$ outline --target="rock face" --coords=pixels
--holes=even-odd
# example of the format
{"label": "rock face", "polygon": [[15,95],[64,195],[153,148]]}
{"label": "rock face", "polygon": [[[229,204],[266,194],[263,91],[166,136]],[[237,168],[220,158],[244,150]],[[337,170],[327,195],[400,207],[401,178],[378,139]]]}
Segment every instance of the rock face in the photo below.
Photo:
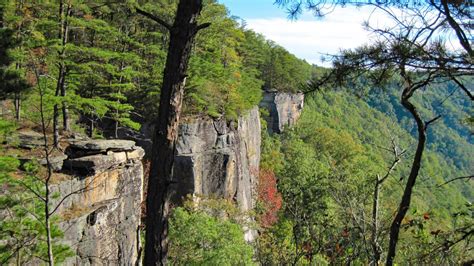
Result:
{"label": "rock face", "polygon": [[304,94],[302,93],[290,94],[292,93],[285,93],[273,91],[265,91],[263,98],[259,106],[266,109],[269,111],[269,115],[266,119],[268,127],[268,131],[271,133],[281,133],[285,126],[293,126],[300,117],[304,102]]}
{"label": "rock face", "polygon": [[[177,154],[175,161],[173,179],[179,182],[174,184],[174,200],[178,201],[187,194],[204,195],[212,195],[235,200],[242,211],[247,211],[254,207],[256,195],[256,187],[258,179],[260,156],[261,129],[258,108],[256,107],[247,114],[239,118],[237,122],[229,122],[223,119],[216,121],[209,119],[199,119],[190,123],[182,124],[179,129],[179,135],[177,145]],[[249,230],[246,234],[246,240],[252,240],[256,233]]]}
{"label": "rock face", "polygon": [[71,175],[64,175],[63,180],[59,180],[53,189],[59,191],[62,196],[78,191],[64,201],[59,210],[59,214],[64,221],[59,224],[65,234],[62,241],[75,251],[76,256],[70,258],[63,264],[68,265],[134,265],[138,258],[139,240],[138,228],[140,224],[143,176],[143,167],[141,162],[144,152],[142,148],[134,146],[134,142],[128,141],[107,140],[95,141],[90,140],[72,144],[66,152],[69,157],[64,163],[63,170]]}

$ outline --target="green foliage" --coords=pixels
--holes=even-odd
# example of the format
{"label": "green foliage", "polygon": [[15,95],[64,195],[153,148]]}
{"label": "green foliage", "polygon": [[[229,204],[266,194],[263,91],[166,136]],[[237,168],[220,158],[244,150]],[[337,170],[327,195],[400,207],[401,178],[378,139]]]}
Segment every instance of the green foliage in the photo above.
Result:
{"label": "green foliage", "polygon": [[256,245],[257,249],[256,258],[263,265],[271,265],[279,263],[283,265],[290,265],[296,262],[300,265],[308,264],[304,257],[297,257],[296,248],[293,237],[293,230],[294,226],[291,221],[281,216],[277,223],[258,237]]}
{"label": "green foliage", "polygon": [[17,70],[13,64],[14,58],[11,53],[11,50],[16,46],[18,41],[14,36],[18,33],[13,29],[7,28],[3,25],[3,21],[11,18],[11,14],[9,14],[9,5],[6,3],[0,3],[0,20],[2,23],[0,26],[0,99],[4,99],[13,95],[10,94],[19,93],[27,89],[28,87],[25,81],[21,76],[21,72]]}
{"label": "green foliage", "polygon": [[[434,84],[419,92],[414,96],[412,100],[423,117],[427,119],[440,115],[443,117],[428,129],[428,146],[431,150],[436,151],[444,155],[446,161],[467,174],[474,163],[471,152],[474,148],[469,127],[464,123],[465,119],[469,117],[472,112],[472,104],[462,91],[458,90],[455,83],[450,83]],[[399,102],[399,92],[396,85],[392,85],[385,90],[373,90],[370,95],[368,102],[371,106],[380,111],[385,113],[402,125],[402,127],[410,132],[415,136],[416,132],[414,128],[408,113],[404,109]],[[467,84],[472,83],[472,77],[469,80],[463,81]]]}
{"label": "green foliage", "polygon": [[312,67],[306,61],[302,61],[286,51],[283,47],[279,46],[274,43],[269,41],[267,44],[267,51],[266,60],[262,71],[265,82],[265,87],[268,89],[276,89],[277,91],[292,92],[296,92],[301,90],[311,76]]}
{"label": "green foliage", "polygon": [[[0,182],[5,185],[5,193],[0,194],[0,209],[8,211],[0,223],[0,237],[3,241],[0,245],[0,258],[1,264],[6,264],[13,263],[20,264],[33,261],[39,259],[45,261],[48,259],[47,251],[44,204],[46,203],[38,196],[44,197],[45,189],[42,180],[37,176],[39,167],[36,163],[28,162],[23,165],[25,172],[20,174],[12,175],[12,173],[17,171],[20,164],[17,158],[1,156],[0,159]],[[53,250],[55,261],[59,263],[74,254],[68,246],[57,242],[64,235],[57,225],[58,217],[53,217],[51,223],[51,236],[53,240]]]}
{"label": "green foliage", "polygon": [[[402,191],[403,179],[408,173],[414,141],[412,135],[396,123],[394,117],[380,112],[370,106],[375,99],[371,99],[368,104],[344,91],[309,94],[305,100],[305,108],[296,126],[286,131],[280,136],[264,136],[262,142],[262,164],[263,168],[278,169],[278,188],[283,197],[283,210],[278,224],[262,232],[258,244],[257,257],[261,263],[270,264],[285,261],[309,264],[317,260],[329,263],[368,263],[372,255],[365,248],[370,238],[370,217],[375,176],[385,174],[393,158],[388,150],[392,139],[402,149],[410,150],[383,186],[381,190],[379,216],[382,227],[390,224]],[[452,177],[463,174],[463,170],[450,163],[448,157],[432,150],[428,150],[424,159],[421,175],[408,217],[404,222],[399,248],[399,263],[409,260],[432,264],[456,263],[468,257],[465,241],[443,253],[433,252],[434,248],[442,246],[450,232],[455,232],[456,237],[462,236],[462,232],[468,232],[471,225],[458,219],[459,213],[469,212],[465,204],[471,200],[459,192],[473,191],[470,183],[439,185]],[[382,251],[386,246],[387,236],[382,234]],[[380,98],[380,105],[385,102]],[[465,231],[455,231],[460,228]]]}
{"label": "green foliage", "polygon": [[174,208],[170,221],[169,230],[170,247],[169,245],[169,259],[172,264],[183,265],[253,265],[252,258],[253,253],[252,248],[244,239],[244,235],[242,227],[242,220],[237,209],[231,202],[224,200],[217,200],[211,199],[199,198],[194,202],[190,200],[182,207]]}
{"label": "green foliage", "polygon": [[7,136],[11,136],[11,135],[16,129],[16,125],[14,122],[0,118],[0,143],[4,143],[6,140]]}
{"label": "green foliage", "polygon": [[281,151],[281,142],[277,136],[271,137],[265,129],[262,129],[261,157],[260,166],[261,169],[272,170],[278,173],[282,169],[284,157]]}
{"label": "green foliage", "polygon": [[[151,121],[156,117],[169,38],[167,30],[149,19],[134,13],[135,1],[118,3],[71,1],[64,7],[63,18],[58,15],[59,4],[55,2],[44,2],[37,4],[7,0],[5,6],[5,24],[0,33],[5,34],[4,45],[10,52],[5,69],[26,80],[34,87],[41,83],[46,92],[45,108],[52,113],[52,105],[65,106],[88,127],[90,135],[102,120],[113,120],[116,127],[123,126],[137,130],[142,121]],[[209,116],[213,118],[225,117],[234,120],[260,102],[262,87],[286,91],[297,91],[311,76],[311,66],[260,35],[246,29],[230,16],[226,7],[212,0],[207,1],[200,17],[200,23],[211,22],[211,26],[199,33],[194,44],[188,70],[183,109],[186,116]],[[172,24],[177,1],[156,0],[140,6]],[[38,96],[36,91],[24,101],[26,119],[37,121],[35,108]],[[61,69],[64,69],[65,95],[57,91]],[[67,39],[62,38],[61,19],[67,20]]]}

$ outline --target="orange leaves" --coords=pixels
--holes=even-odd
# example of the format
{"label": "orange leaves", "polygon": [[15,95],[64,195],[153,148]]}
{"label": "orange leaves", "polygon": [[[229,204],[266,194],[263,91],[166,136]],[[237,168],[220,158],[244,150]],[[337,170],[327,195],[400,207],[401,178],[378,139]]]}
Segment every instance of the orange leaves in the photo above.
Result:
{"label": "orange leaves", "polygon": [[234,72],[233,73],[233,77],[237,79],[241,79],[242,76],[240,72],[236,71]]}
{"label": "orange leaves", "polygon": [[93,16],[89,14],[86,14],[83,16],[85,20],[92,20],[94,17]]}

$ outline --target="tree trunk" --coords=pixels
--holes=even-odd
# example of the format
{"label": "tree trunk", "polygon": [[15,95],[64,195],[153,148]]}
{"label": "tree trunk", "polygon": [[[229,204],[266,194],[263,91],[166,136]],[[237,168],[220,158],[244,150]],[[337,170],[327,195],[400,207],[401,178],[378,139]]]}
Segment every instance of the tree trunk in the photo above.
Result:
{"label": "tree trunk", "polygon": [[145,251],[145,265],[165,265],[167,261],[168,243],[168,219],[170,208],[170,194],[169,187],[172,182],[172,174],[175,152],[175,143],[177,136],[187,70],[192,45],[196,34],[202,26],[198,26],[197,20],[202,8],[202,0],[180,0],[174,23],[170,30],[170,40],[164,73],[163,84],[161,90],[160,103],[158,117],[154,122],[155,131],[153,141],[153,150],[150,174],[148,183],[147,200],[146,234]]}
{"label": "tree trunk", "polygon": [[48,204],[49,204],[49,184],[46,184],[45,186],[47,190],[45,206],[45,212],[46,216],[45,219],[47,238],[48,258],[48,265],[53,266],[54,264],[54,260],[52,243],[51,228],[51,222],[50,220]]}
{"label": "tree trunk", "polygon": [[373,200],[372,215],[372,229],[371,242],[373,253],[373,261],[372,265],[379,265],[380,258],[381,254],[380,249],[378,242],[378,219],[379,199],[380,187],[381,181],[379,175],[376,176],[375,184]]}
{"label": "tree trunk", "polygon": [[[62,104],[63,125],[63,129],[64,131],[68,131],[70,130],[69,123],[69,115],[67,103],[64,101]],[[66,96],[66,92],[65,87],[64,85],[63,88],[61,92],[61,96],[64,98]]]}
{"label": "tree trunk", "polygon": [[114,135],[115,139],[118,139],[118,131],[119,125],[118,121],[115,121],[114,124]]}
{"label": "tree trunk", "polygon": [[[66,74],[66,67],[63,60],[65,55],[65,47],[67,43],[68,35],[68,23],[67,19],[70,14],[71,6],[68,4],[65,11],[64,1],[60,1],[59,6],[59,15],[60,29],[58,38],[61,39],[62,48],[59,52],[59,64],[57,84],[55,94],[56,97],[60,96],[64,97],[66,94],[65,82]],[[54,107],[53,122],[53,128],[54,134],[53,144],[55,147],[59,147],[59,105],[55,103]],[[67,110],[64,101],[62,105],[63,121],[63,126],[66,131],[68,129]]]}
{"label": "tree trunk", "polygon": [[[46,129],[46,125],[44,109],[44,103],[43,99],[44,91],[38,86],[40,89],[40,113],[42,130],[43,140],[43,148],[46,161],[47,169],[47,175],[44,181],[45,194],[43,199],[44,205],[45,203],[44,210],[44,223],[46,232],[46,236],[48,259],[48,265],[54,265],[54,260],[52,239],[51,230],[51,216],[49,208],[50,200],[50,189],[49,185],[51,180],[52,174],[52,167],[50,162],[50,158],[49,147]],[[39,74],[35,69],[36,79],[39,80]]]}
{"label": "tree trunk", "polygon": [[[56,103],[53,108],[53,146],[57,148],[58,146],[59,148],[59,137],[60,139],[59,132],[59,111],[58,106]],[[54,96],[58,96],[57,92]]]}
{"label": "tree trunk", "polygon": [[422,156],[424,151],[426,140],[426,126],[416,108],[409,100],[413,93],[413,90],[405,89],[402,95],[401,100],[402,105],[410,112],[416,122],[418,133],[418,141],[416,150],[407,182],[397,213],[391,225],[390,232],[389,248],[387,256],[386,265],[392,266],[393,264],[396,253],[396,246],[398,241],[401,224],[410,206],[412,193],[421,165]]}
{"label": "tree trunk", "polygon": [[17,122],[19,122],[21,118],[21,96],[20,92],[16,92],[15,95],[14,101],[15,111],[15,118]]}
{"label": "tree trunk", "polygon": [[442,4],[444,10],[444,14],[448,23],[450,26],[455,32],[460,44],[465,50],[469,55],[471,58],[474,57],[474,51],[473,51],[468,37],[464,31],[461,27],[456,21],[451,14],[449,3],[451,1],[445,0],[441,0],[441,4]]}
{"label": "tree trunk", "polygon": [[93,137],[94,127],[94,120],[92,115],[89,119],[90,120],[88,133],[88,137],[91,138]]}

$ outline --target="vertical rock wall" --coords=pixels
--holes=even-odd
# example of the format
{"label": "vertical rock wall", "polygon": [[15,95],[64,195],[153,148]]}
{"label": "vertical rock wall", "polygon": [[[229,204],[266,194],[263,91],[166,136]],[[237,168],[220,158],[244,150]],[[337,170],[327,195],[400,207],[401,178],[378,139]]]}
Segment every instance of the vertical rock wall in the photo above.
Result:
{"label": "vertical rock wall", "polygon": [[68,198],[63,204],[59,212],[64,220],[60,225],[65,235],[63,242],[71,247],[77,255],[68,259],[64,265],[134,265],[138,257],[138,229],[140,222],[142,196],[143,170],[141,160],[144,155],[143,148],[135,147],[133,141],[107,140],[100,140],[98,141],[83,141],[72,144],[68,150],[68,159],[64,161],[63,171],[67,173],[62,181],[57,184],[56,189],[63,196],[74,191],[83,190]]}
{"label": "vertical rock wall", "polygon": [[296,94],[271,91],[265,91],[263,98],[259,106],[266,109],[269,111],[269,115],[266,119],[269,133],[281,133],[285,126],[293,126],[299,118],[301,114],[303,108],[304,100],[304,93],[294,93]]}
{"label": "vertical rock wall", "polygon": [[[241,210],[247,211],[254,207],[256,195],[256,187],[258,179],[260,156],[261,128],[258,108],[256,107],[247,114],[239,118],[237,122],[230,122],[223,119],[215,121],[208,118],[204,118],[180,125],[177,147],[177,154],[175,162],[173,179],[180,183],[174,183],[174,200],[178,201],[187,194],[210,195],[231,199],[237,203]],[[247,240],[253,239],[254,232],[247,232],[246,236]]]}

